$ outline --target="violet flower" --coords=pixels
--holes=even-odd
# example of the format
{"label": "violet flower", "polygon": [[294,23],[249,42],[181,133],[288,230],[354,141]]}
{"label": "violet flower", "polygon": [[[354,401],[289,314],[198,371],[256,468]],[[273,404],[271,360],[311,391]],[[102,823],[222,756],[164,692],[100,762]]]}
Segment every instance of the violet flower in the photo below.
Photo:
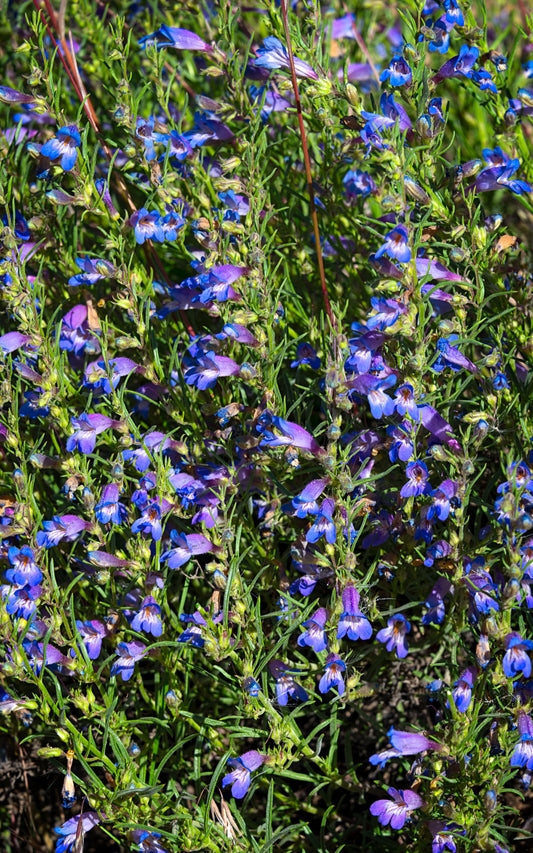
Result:
{"label": "violet flower", "polygon": [[203,554],[215,550],[215,545],[202,534],[184,534],[173,530],[169,533],[172,541],[177,546],[164,552],[160,558],[161,562],[168,561],[168,565],[170,569],[176,569],[187,563],[193,555]]}
{"label": "violet flower", "polygon": [[385,826],[389,824],[394,829],[401,829],[414,810],[423,807],[425,804],[421,797],[415,792],[409,789],[405,790],[400,790],[390,787],[387,791],[392,800],[381,799],[373,803],[370,808],[371,814],[378,817],[379,823]]}
{"label": "violet flower", "polygon": [[75,449],[84,454],[89,454],[93,452],[96,442],[96,436],[113,426],[117,425],[118,422],[107,416],[97,413],[82,413],[79,418],[71,417],[72,426],[75,427],[75,432],[67,439],[66,448],[68,452],[73,452]]}
{"label": "violet flower", "polygon": [[[268,37],[264,39],[263,46],[257,49],[257,54],[253,63],[256,68],[264,68],[274,70],[284,69],[285,70],[290,70],[290,65],[289,56],[285,47],[277,37]],[[317,74],[308,63],[295,56],[293,57],[295,72],[297,77],[301,77],[317,81],[319,78]]]}
{"label": "violet flower", "polygon": [[143,600],[138,612],[134,617],[131,623],[131,627],[136,631],[144,631],[151,634],[156,637],[161,637],[163,630],[163,626],[161,616],[161,607],[150,594]]}
{"label": "violet flower", "polygon": [[[453,700],[456,708],[459,713],[465,713],[470,705],[472,694],[473,685],[478,675],[478,671],[477,667],[472,665],[466,668],[461,674],[459,678],[454,684],[455,688],[452,693]],[[449,700],[446,705],[449,707]]]}
{"label": "violet flower", "polygon": [[507,677],[513,678],[521,674],[526,679],[530,677],[532,670],[531,660],[527,652],[533,648],[533,642],[529,640],[524,640],[518,632],[509,632],[504,639],[504,643],[506,651],[502,663],[504,672]]}
{"label": "violet flower", "polygon": [[80,819],[82,824],[82,832],[85,834],[95,827],[101,820],[98,814],[93,811],[88,811],[71,818],[60,826],[55,828],[55,832],[62,836],[56,842],[55,853],[71,853],[78,838],[80,837],[79,832],[79,825]]}
{"label": "violet flower", "polygon": [[36,542],[39,547],[49,548],[56,545],[62,540],[69,541],[73,541],[84,530],[89,529],[92,525],[75,515],[54,516],[52,521],[46,520],[42,522],[44,530],[38,531],[36,537]]}
{"label": "violet flower", "polygon": [[155,43],[158,50],[167,47],[212,53],[214,49],[193,32],[185,29],[165,25],[153,33],[145,36],[139,40],[139,46],[142,47]]}
{"label": "violet flower", "polygon": [[337,632],[337,640],[346,637],[354,642],[359,639],[366,640],[372,636],[372,628],[370,622],[359,610],[359,593],[354,586],[348,586],[343,590],[342,599],[344,610],[340,617]]}
{"label": "violet flower", "polygon": [[317,653],[325,650],[328,644],[325,627],[328,618],[328,614],[326,608],[319,608],[309,619],[302,623],[302,627],[308,629],[299,636],[297,642],[300,647],[309,646]]}
{"label": "violet flower", "polygon": [[380,642],[386,643],[386,649],[390,652],[395,650],[398,658],[402,659],[406,657],[408,653],[408,648],[406,638],[406,634],[410,631],[411,627],[409,623],[402,614],[397,614],[390,617],[387,622],[387,627],[379,631],[375,638]]}
{"label": "violet flower", "polygon": [[278,704],[285,707],[288,703],[289,697],[297,701],[307,701],[308,695],[304,688],[294,680],[292,673],[296,671],[288,669],[284,663],[278,659],[274,659],[268,663],[270,672],[276,680],[276,689]]}
{"label": "violet flower", "polygon": [[412,254],[408,241],[409,237],[407,229],[403,225],[399,225],[386,234],[385,241],[375,254],[375,258],[379,259],[383,254],[387,254],[390,258],[395,259],[402,263],[408,263],[411,259]]}
{"label": "violet flower", "polygon": [[251,773],[259,768],[266,760],[266,756],[254,750],[251,750],[236,758],[228,758],[228,764],[234,768],[231,772],[225,775],[222,781],[222,786],[231,785],[231,793],[235,799],[242,799],[249,789],[251,782]]}
{"label": "violet flower", "polygon": [[128,681],[131,677],[134,671],[135,663],[143,658],[147,652],[147,648],[143,643],[134,640],[130,643],[120,642],[117,647],[116,652],[118,659],[113,664],[111,670],[111,675],[120,675],[123,681]]}
{"label": "violet flower", "polygon": [[406,472],[408,479],[407,483],[403,486],[400,492],[401,498],[414,497],[426,494],[431,491],[431,487],[428,481],[428,470],[426,464],[420,460],[407,463]]}
{"label": "violet flower", "polygon": [[325,671],[319,682],[319,691],[323,694],[336,687],[340,697],[345,693],[345,685],[342,673],[346,670],[346,664],[334,653],[327,655]]}
{"label": "violet flower", "polygon": [[523,711],[519,711],[518,718],[518,729],[520,737],[519,741],[515,747],[510,760],[510,765],[514,767],[525,767],[529,770],[533,770],[533,722],[530,715]]}
{"label": "violet flower", "polygon": [[70,171],[74,166],[76,162],[81,139],[80,133],[75,125],[69,125],[59,129],[56,136],[46,142],[42,147],[40,153],[42,157],[46,157],[53,161],[60,158],[60,164],[64,171]]}

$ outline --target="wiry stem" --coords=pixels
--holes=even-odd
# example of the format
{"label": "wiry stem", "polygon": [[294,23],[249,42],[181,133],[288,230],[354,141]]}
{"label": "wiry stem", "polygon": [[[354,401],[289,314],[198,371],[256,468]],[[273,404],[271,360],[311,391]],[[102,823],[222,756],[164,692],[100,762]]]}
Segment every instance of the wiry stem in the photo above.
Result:
{"label": "wiry stem", "polygon": [[[69,44],[65,37],[65,19],[67,0],[62,0],[58,18],[49,0],[43,0],[51,24],[58,36],[59,42],[55,39],[43,12],[40,0],[32,0],[57,51],[59,57],[68,75],[90,123],[96,134],[108,161],[112,160],[112,152],[102,136],[100,125],[93,107],[80,75],[73,47],[72,35],[69,30]],[[120,173],[114,171],[113,175],[119,192],[131,213],[135,212],[137,208],[131,197]],[[145,244],[144,249],[149,263],[155,271],[156,267],[169,286],[171,285],[162,264],[153,247]],[[182,308],[180,315],[189,334],[194,337],[195,333],[186,314]]]}
{"label": "wiry stem", "polygon": [[293,87],[299,123],[309,196],[311,216],[313,227],[317,256],[317,260],[325,308],[332,327],[336,329],[336,324],[329,300],[322,255],[316,207],[315,203],[310,159],[307,145],[305,129],[294,62],[288,19],[286,0],[281,0],[281,5],[286,41]]}

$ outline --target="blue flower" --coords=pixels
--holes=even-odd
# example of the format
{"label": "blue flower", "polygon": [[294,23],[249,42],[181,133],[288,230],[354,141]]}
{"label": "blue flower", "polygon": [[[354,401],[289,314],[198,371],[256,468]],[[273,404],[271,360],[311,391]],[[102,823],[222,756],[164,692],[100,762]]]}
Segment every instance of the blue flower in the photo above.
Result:
{"label": "blue flower", "polygon": [[228,764],[234,768],[231,772],[225,775],[222,781],[222,786],[231,785],[231,792],[235,799],[240,799],[244,797],[250,787],[251,781],[251,773],[262,765],[267,757],[254,750],[250,750],[237,758],[232,758],[228,759]]}
{"label": "blue flower", "polygon": [[379,259],[383,254],[387,254],[391,259],[396,259],[402,263],[408,263],[411,259],[412,254],[408,242],[408,232],[404,225],[398,225],[385,236],[385,241],[375,254],[375,258]]}
{"label": "blue flower", "polygon": [[34,552],[30,547],[25,546],[20,549],[12,545],[8,550],[8,558],[12,568],[6,571],[6,577],[9,582],[22,586],[26,585],[33,586],[40,584],[43,576],[40,568],[36,565]]}
{"label": "blue flower", "polygon": [[390,824],[391,828],[396,829],[401,829],[414,810],[423,806],[424,802],[418,794],[410,789],[406,790],[398,790],[391,787],[386,791],[393,800],[380,799],[373,803],[370,808],[371,814],[378,817],[379,823],[384,826]]}
{"label": "blue flower", "polygon": [[369,621],[359,610],[359,593],[354,586],[348,586],[343,590],[342,599],[344,610],[341,615],[339,620],[337,632],[337,640],[346,636],[350,640],[355,641],[359,639],[366,640],[372,636],[372,628]]}
{"label": "blue flower", "polygon": [[328,615],[325,608],[319,608],[311,618],[301,624],[307,630],[299,636],[297,642],[300,647],[309,646],[317,653],[324,651],[327,647],[328,643],[325,630]]}
{"label": "blue flower", "polygon": [[134,671],[135,663],[143,658],[147,652],[147,647],[142,643],[138,641],[133,641],[130,643],[120,642],[117,647],[116,652],[118,659],[113,664],[111,670],[111,675],[120,675],[123,681],[128,681],[131,677]]}
{"label": "blue flower", "polygon": [[379,631],[375,638],[380,642],[386,643],[386,649],[390,652],[395,649],[397,657],[401,659],[406,657],[408,653],[408,648],[406,640],[406,635],[410,630],[410,624],[402,614],[397,614],[390,617],[387,622],[387,627]]}
{"label": "blue flower", "polygon": [[[277,37],[268,37],[264,39],[263,46],[257,49],[256,57],[253,63],[254,67],[275,70],[281,69],[290,70],[290,63],[288,54],[286,48]],[[302,77],[314,80],[319,80],[318,76],[308,63],[295,56],[293,56],[295,72],[297,77]]]}
{"label": "blue flower", "polygon": [[346,666],[342,660],[335,654],[333,653],[328,655],[326,662],[325,671],[319,682],[319,691],[324,694],[337,686],[339,697],[345,693],[345,686],[342,673],[346,670]]}
{"label": "blue flower", "polygon": [[282,661],[276,659],[269,662],[268,666],[272,675],[276,680],[276,690],[278,703],[282,706],[287,706],[289,697],[298,701],[307,701],[308,695],[304,688],[293,679],[293,672],[285,666]]}
{"label": "blue flower", "polygon": [[134,617],[131,623],[131,627],[137,631],[144,631],[151,634],[156,637],[160,637],[163,631],[163,626],[161,616],[161,607],[157,603],[153,596],[149,595],[144,599],[138,612]]}
{"label": "blue flower", "polygon": [[[477,677],[478,673],[477,667],[473,666],[468,666],[462,673],[459,678],[454,684],[454,689],[452,693],[453,700],[456,708],[461,714],[467,711],[471,701],[473,685]],[[449,707],[449,700],[446,707]]]}
{"label": "blue flower", "polygon": [[507,677],[513,678],[521,674],[526,678],[530,677],[532,670],[531,660],[527,652],[533,648],[533,642],[529,640],[524,640],[518,632],[511,632],[504,638],[504,643],[506,651],[502,662],[504,672]]}
{"label": "blue flower", "polygon": [[146,239],[153,239],[159,242],[164,242],[165,238],[165,234],[160,221],[160,214],[156,211],[149,211],[143,207],[134,213],[130,218],[130,223],[134,230],[136,240],[139,245],[143,245]]}
{"label": "blue flower", "polygon": [[61,158],[61,166],[64,171],[70,171],[74,166],[76,162],[78,153],[78,148],[81,142],[81,137],[75,125],[68,125],[58,130],[57,135],[45,143],[42,147],[40,152],[42,156],[54,160]]}
{"label": "blue flower", "polygon": [[320,509],[313,524],[306,534],[306,541],[310,543],[315,544],[324,534],[328,544],[334,544],[336,541],[336,532],[335,523],[332,517],[334,511],[335,505],[333,500],[326,498],[323,501]]}
{"label": "blue flower", "polygon": [[426,494],[432,489],[428,481],[428,470],[426,465],[423,461],[420,460],[408,463],[406,470],[408,480],[401,490],[399,494],[403,497],[415,497],[421,495]]}
{"label": "blue flower", "polygon": [[71,818],[60,826],[55,828],[55,832],[62,836],[56,842],[55,853],[70,853],[73,849],[79,835],[79,826],[80,820],[82,825],[82,833],[86,834],[100,822],[100,816],[94,811],[88,811]]}
{"label": "blue flower", "polygon": [[305,364],[307,364],[314,369],[318,369],[321,365],[321,361],[317,354],[315,349],[308,343],[299,343],[297,348],[296,359],[291,363],[290,367],[296,367]]}
{"label": "blue flower", "polygon": [[95,515],[98,521],[102,524],[113,523],[119,526],[127,517],[127,510],[123,503],[119,503],[119,488],[116,482],[105,486],[102,493],[101,499],[95,507]]}
{"label": "blue flower", "polygon": [[383,82],[388,80],[393,87],[405,85],[409,86],[412,80],[412,72],[410,67],[404,58],[400,55],[396,53],[391,61],[389,67],[384,70],[380,76],[380,81]]}

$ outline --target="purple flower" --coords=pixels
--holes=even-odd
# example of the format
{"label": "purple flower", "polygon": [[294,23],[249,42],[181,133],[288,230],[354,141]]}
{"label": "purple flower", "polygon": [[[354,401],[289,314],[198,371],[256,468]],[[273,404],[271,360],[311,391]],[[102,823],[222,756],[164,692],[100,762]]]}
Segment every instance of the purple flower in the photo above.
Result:
{"label": "purple flower", "polygon": [[98,413],[83,413],[79,418],[73,417],[71,419],[72,426],[75,427],[75,432],[67,439],[66,448],[69,453],[76,450],[84,454],[89,454],[93,452],[96,442],[96,436],[118,423],[109,417]]}
{"label": "purple flower", "polygon": [[414,450],[412,434],[413,432],[411,423],[407,421],[395,426],[391,426],[387,427],[387,432],[394,440],[389,449],[389,457],[392,462],[396,462],[399,458],[403,462],[407,462],[413,454]]}
{"label": "purple flower", "polygon": [[328,484],[329,480],[325,478],[310,481],[297,496],[292,499],[291,504],[294,511],[294,515],[299,518],[304,518],[309,514],[314,515],[318,514],[319,510],[317,499]]}
{"label": "purple flower", "polygon": [[384,379],[376,381],[367,391],[367,397],[373,418],[379,419],[383,416],[389,416],[393,414],[394,410],[394,401],[385,393],[385,389],[389,388],[395,384],[396,378],[394,374],[391,374]]}
{"label": "purple flower", "polygon": [[139,853],[167,853],[167,849],[159,842],[160,834],[155,832],[151,832],[144,830],[134,830],[131,834],[131,838],[138,846]]}
{"label": "purple flower", "polygon": [[107,631],[106,627],[102,622],[95,620],[82,622],[76,619],[76,627],[86,649],[88,656],[92,661],[99,657],[103,638],[107,635]]}
{"label": "purple flower", "polygon": [[516,745],[510,760],[510,765],[517,767],[525,767],[529,770],[533,770],[533,722],[529,714],[519,710],[518,719],[518,729],[520,736],[519,742]]}
{"label": "purple flower", "polygon": [[[478,675],[478,670],[476,666],[468,666],[461,674],[459,678],[454,684],[455,688],[452,693],[453,700],[456,708],[461,714],[467,711],[471,701],[473,685]],[[449,707],[449,701],[446,706]]]}
{"label": "purple flower", "polygon": [[410,630],[410,624],[402,614],[396,614],[388,619],[386,628],[380,630],[376,636],[376,638],[379,642],[386,643],[386,649],[390,652],[395,649],[397,657],[401,659],[406,657],[408,653],[408,648],[406,640],[406,635]]}
{"label": "purple flower", "polygon": [[290,364],[291,368],[299,366],[307,363],[312,369],[319,369],[321,365],[321,361],[317,354],[315,349],[308,343],[299,343],[297,348],[296,359]]}
{"label": "purple flower", "polygon": [[1,586],[2,597],[5,599],[5,608],[7,613],[26,620],[30,620],[37,608],[37,604],[42,592],[42,587],[38,585],[34,586],[25,585],[23,586]]}
{"label": "purple flower", "polygon": [[40,154],[44,157],[54,160],[61,158],[61,167],[66,171],[70,171],[74,166],[76,162],[78,153],[78,148],[81,142],[81,137],[77,128],[75,125],[68,125],[58,130],[57,135],[48,141],[42,146]]}
{"label": "purple flower", "polygon": [[43,521],[44,530],[37,532],[36,538],[37,546],[48,548],[57,545],[61,540],[72,541],[84,530],[89,529],[92,525],[75,515],[66,515],[62,516],[55,516],[52,521]]}
{"label": "purple flower", "polygon": [[[100,817],[95,811],[89,811],[71,818],[60,826],[55,828],[55,832],[62,836],[56,842],[55,853],[71,853],[77,840],[100,823]],[[81,831],[79,826],[80,820],[82,826]]]}
{"label": "purple flower", "polygon": [[138,641],[133,641],[130,643],[120,642],[117,647],[116,652],[118,660],[113,663],[111,670],[111,675],[120,675],[123,681],[128,681],[131,677],[134,671],[135,663],[143,658],[147,652],[147,647],[142,643]]}
{"label": "purple flower", "polygon": [[357,169],[347,171],[343,179],[343,184],[346,195],[348,201],[352,201],[358,197],[365,198],[375,192],[377,188],[374,180],[368,173]]}
{"label": "purple flower", "polygon": [[309,646],[317,653],[326,649],[328,644],[325,629],[328,616],[326,608],[319,608],[311,618],[301,624],[307,630],[298,637],[298,644],[300,647]]}
{"label": "purple flower", "polygon": [[270,672],[276,680],[276,690],[278,703],[282,706],[286,706],[290,697],[296,700],[307,702],[308,695],[304,688],[294,680],[292,673],[294,672],[287,668],[280,660],[274,659],[268,663]]}
{"label": "purple flower", "polygon": [[76,286],[85,285],[90,286],[100,280],[106,278],[115,274],[115,267],[109,262],[100,258],[77,257],[75,261],[77,265],[83,272],[71,277],[68,282],[69,286]]}
{"label": "purple flower", "polygon": [[27,546],[20,548],[13,546],[8,549],[8,558],[13,568],[6,570],[6,577],[9,582],[23,586],[25,585],[34,586],[39,585],[43,577],[40,568],[36,565],[33,550]]}
{"label": "purple flower", "polygon": [[[255,68],[263,68],[275,70],[280,69],[290,70],[289,56],[285,47],[277,37],[268,37],[264,39],[263,46],[257,49],[257,54],[253,64]],[[295,56],[293,57],[296,76],[315,80],[319,80],[318,76],[308,63]]]}
{"label": "purple flower", "polygon": [[274,428],[276,432],[268,430],[263,426],[258,425],[258,429],[262,434],[260,446],[278,447],[279,446],[290,446],[302,449],[317,455],[324,455],[324,450],[318,444],[309,432],[295,423],[285,420],[277,416],[269,416],[267,421],[268,425]]}
{"label": "purple flower", "polygon": [[266,761],[266,756],[254,750],[250,750],[237,758],[232,758],[228,759],[228,764],[234,768],[231,772],[225,775],[222,781],[222,786],[231,785],[231,792],[235,799],[242,799],[248,790],[251,782],[251,773],[260,767]]}
{"label": "purple flower", "polygon": [[479,56],[479,49],[475,46],[470,47],[463,45],[458,56],[453,57],[444,64],[433,78],[433,82],[437,83],[446,78],[455,77],[463,77],[471,78],[473,74],[473,67]]}
{"label": "purple flower", "polygon": [[431,492],[433,499],[433,503],[428,509],[427,517],[430,519],[436,517],[443,521],[447,520],[450,510],[450,500],[455,497],[458,489],[458,484],[452,480],[444,480],[437,489]]}
{"label": "purple flower", "polygon": [[71,661],[50,643],[46,644],[28,640],[24,640],[23,645],[25,652],[28,657],[30,665],[35,672],[39,674],[44,666],[49,666],[56,669],[60,667],[62,672],[68,673],[68,665]]}
{"label": "purple flower", "polygon": [[145,36],[139,40],[139,46],[144,47],[147,45],[155,42],[159,51],[162,47],[172,47],[178,49],[195,50],[209,53],[213,53],[213,48],[205,42],[197,35],[189,30],[165,25],[153,33]]}
{"label": "purple flower", "polygon": [[424,615],[422,619],[422,624],[426,625],[431,624],[442,624],[445,616],[444,597],[451,589],[451,585],[450,581],[444,578],[439,578],[433,588],[425,603],[429,609]]}
{"label": "purple flower", "polygon": [[119,503],[119,488],[116,482],[105,486],[102,493],[101,499],[95,507],[95,515],[98,521],[103,524],[112,523],[119,525],[127,518],[127,510],[123,503]]}
{"label": "purple flower", "polygon": [[405,790],[398,790],[391,787],[387,791],[392,800],[381,799],[375,802],[371,805],[370,810],[371,814],[378,817],[380,823],[384,826],[389,825],[394,829],[401,829],[414,810],[425,805],[421,797],[415,792],[409,789]]}
{"label": "purple flower", "polygon": [[162,529],[161,518],[170,508],[170,503],[163,499],[162,501],[154,500],[150,501],[143,510],[142,516],[133,523],[131,527],[132,533],[139,533],[150,534],[155,541],[160,541],[162,534]]}
{"label": "purple flower", "polygon": [[380,81],[383,82],[389,80],[391,85],[394,87],[404,85],[409,86],[412,80],[412,72],[410,67],[404,58],[400,55],[396,54],[391,61],[389,67],[384,70],[380,76]]}
{"label": "purple flower", "polygon": [[403,225],[399,225],[386,234],[385,241],[375,254],[375,258],[379,259],[383,254],[387,254],[390,258],[395,259],[403,263],[409,262],[412,254],[408,242],[409,237],[407,229]]}
{"label": "purple flower", "polygon": [[446,338],[439,339],[437,343],[437,358],[432,365],[432,369],[436,372],[440,372],[448,366],[457,372],[464,367],[472,372],[477,372],[477,368],[467,357],[462,354],[458,348],[451,344],[460,338],[454,334]]}
{"label": "purple flower", "polygon": [[434,741],[430,740],[423,734],[406,732],[391,728],[388,733],[388,736],[392,747],[382,752],[371,756],[369,760],[371,764],[383,767],[389,758],[400,757],[410,755],[414,755],[425,751],[432,750],[441,751],[442,745]]}
{"label": "purple flower", "polygon": [[[178,643],[190,642],[194,647],[201,648],[205,645],[205,640],[203,636],[203,628],[208,626],[206,619],[198,610],[193,615],[181,614],[180,617],[181,622],[190,623],[190,627],[185,630],[178,638]],[[219,613],[210,620],[217,625],[223,618],[223,613]]]}
{"label": "purple flower", "polygon": [[420,417],[420,413],[414,397],[414,390],[412,385],[408,384],[402,384],[396,391],[394,400],[396,412],[403,417],[409,415],[412,420],[418,423]]}
{"label": "purple flower", "polygon": [[370,639],[372,632],[370,621],[359,612],[359,593],[354,586],[348,586],[343,590],[342,599],[344,610],[339,620],[337,632],[337,640],[346,636],[353,641],[360,639],[365,640]]}
{"label": "purple flower", "polygon": [[452,853],[456,853],[456,845],[454,839],[454,835],[451,834],[452,831],[457,835],[465,836],[466,831],[459,828],[456,824],[452,823],[447,824],[442,821],[430,821],[428,827],[433,837],[432,842],[432,853],[444,853],[447,849]]}
{"label": "purple flower", "polygon": [[196,385],[199,390],[205,390],[214,387],[218,378],[231,375],[236,375],[240,369],[239,365],[231,358],[219,355],[213,351],[209,351],[199,357],[196,364],[188,368],[184,375],[186,383],[190,385]]}
{"label": "purple flower", "polygon": [[325,668],[325,671],[319,682],[319,691],[323,694],[336,687],[338,691],[339,696],[343,695],[345,691],[345,686],[342,673],[346,670],[346,666],[342,660],[336,654],[332,653],[327,656]]}
{"label": "purple flower", "polygon": [[144,244],[146,239],[153,239],[159,242],[164,242],[165,236],[160,220],[160,214],[156,211],[149,211],[143,207],[134,213],[130,218],[130,224],[134,229],[136,241],[140,245]]}
{"label": "purple flower", "polygon": [[405,498],[408,497],[414,497],[425,494],[432,490],[428,481],[428,470],[426,464],[422,461],[418,460],[407,464],[406,471],[408,479],[407,483],[401,488],[400,495]]}
{"label": "purple flower", "polygon": [[201,534],[192,534],[186,535],[173,530],[169,533],[172,541],[177,546],[164,552],[161,556],[160,562],[168,561],[169,568],[176,569],[187,563],[192,556],[209,552],[215,550],[215,546],[206,537]]}
{"label": "purple flower", "polygon": [[371,316],[367,321],[367,328],[372,329],[376,328],[382,330],[395,324],[400,314],[404,314],[407,309],[394,300],[374,297],[371,297],[371,304],[376,313]]}
{"label": "purple flower", "polygon": [[524,640],[518,632],[510,632],[504,639],[504,643],[506,651],[503,660],[503,669],[506,676],[512,678],[516,677],[521,673],[525,679],[530,677],[532,669],[531,660],[527,652],[533,648],[533,642],[529,640]]}
{"label": "purple flower", "polygon": [[336,533],[335,524],[332,517],[335,506],[334,500],[326,498],[323,501],[320,509],[313,524],[306,534],[306,541],[310,543],[315,544],[324,535],[328,544],[334,544],[336,540]]}
{"label": "purple flower", "polygon": [[13,352],[21,347],[29,340],[29,336],[18,332],[10,332],[0,336],[0,349],[4,355]]}
{"label": "purple flower", "polygon": [[138,612],[134,617],[131,623],[131,627],[137,631],[144,631],[152,634],[156,637],[160,637],[163,631],[163,626],[161,616],[161,608],[150,594],[149,596],[145,597]]}

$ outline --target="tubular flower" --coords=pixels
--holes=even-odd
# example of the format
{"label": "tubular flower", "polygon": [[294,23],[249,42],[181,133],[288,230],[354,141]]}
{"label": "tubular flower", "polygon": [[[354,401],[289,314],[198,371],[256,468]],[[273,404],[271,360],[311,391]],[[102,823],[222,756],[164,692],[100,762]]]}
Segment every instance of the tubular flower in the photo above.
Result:
{"label": "tubular flower", "polygon": [[392,800],[381,799],[373,803],[370,808],[371,814],[378,817],[379,823],[385,826],[389,824],[394,829],[401,829],[414,810],[424,806],[424,802],[420,796],[415,792],[409,789],[405,790],[398,790],[391,787],[387,792]]}

